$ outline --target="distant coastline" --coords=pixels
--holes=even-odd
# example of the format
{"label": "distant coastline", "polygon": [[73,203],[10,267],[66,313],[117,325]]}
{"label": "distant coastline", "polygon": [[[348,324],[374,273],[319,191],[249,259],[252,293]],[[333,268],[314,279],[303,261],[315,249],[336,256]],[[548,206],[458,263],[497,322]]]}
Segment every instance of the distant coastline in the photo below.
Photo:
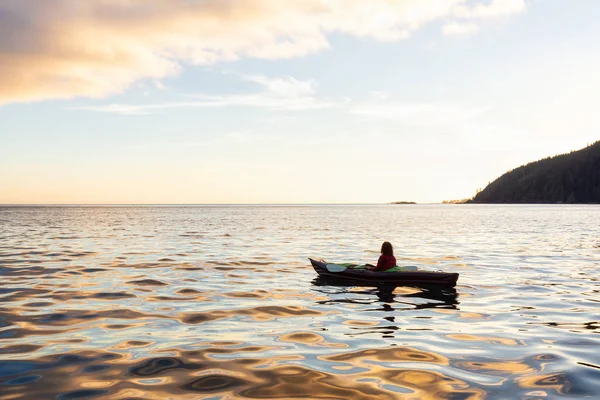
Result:
{"label": "distant coastline", "polygon": [[472,199],[461,199],[459,200],[446,200],[442,201],[442,204],[464,204],[470,201]]}
{"label": "distant coastline", "polygon": [[392,202],[388,204],[397,205],[404,205],[413,204],[417,204],[416,202],[402,201],[395,201],[397,202]]}
{"label": "distant coastline", "polygon": [[600,140],[580,150],[547,158],[521,166],[504,174],[489,184],[466,203],[504,203],[527,204],[595,204],[600,203]]}

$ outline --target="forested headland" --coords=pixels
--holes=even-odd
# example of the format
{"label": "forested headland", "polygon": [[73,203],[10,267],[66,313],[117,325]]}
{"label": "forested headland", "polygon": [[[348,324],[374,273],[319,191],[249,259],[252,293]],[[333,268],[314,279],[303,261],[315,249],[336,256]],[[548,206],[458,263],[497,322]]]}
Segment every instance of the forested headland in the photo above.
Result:
{"label": "forested headland", "polygon": [[600,140],[583,149],[569,153],[547,158],[521,166],[502,175],[473,197],[468,203],[600,203]]}

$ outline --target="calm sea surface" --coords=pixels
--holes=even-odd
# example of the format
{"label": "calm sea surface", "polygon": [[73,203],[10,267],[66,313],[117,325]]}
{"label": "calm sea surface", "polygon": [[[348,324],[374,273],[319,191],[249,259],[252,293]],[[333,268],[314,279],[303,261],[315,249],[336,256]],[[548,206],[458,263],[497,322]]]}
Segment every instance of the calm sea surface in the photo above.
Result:
{"label": "calm sea surface", "polygon": [[[141,399],[233,399],[337,398],[352,399],[425,399],[600,398],[600,206],[385,205],[371,206],[0,207],[0,399],[78,399],[82,398]],[[430,290],[407,287],[393,289],[328,285],[317,278],[306,257],[323,258],[330,262],[376,262],[381,241],[392,241],[399,264],[461,273],[456,290]]]}

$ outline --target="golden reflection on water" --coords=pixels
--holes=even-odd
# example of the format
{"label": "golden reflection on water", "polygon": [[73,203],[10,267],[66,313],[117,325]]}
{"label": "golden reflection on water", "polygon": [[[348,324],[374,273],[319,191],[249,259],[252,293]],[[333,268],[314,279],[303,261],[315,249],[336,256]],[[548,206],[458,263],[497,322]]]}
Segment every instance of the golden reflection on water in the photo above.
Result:
{"label": "golden reflection on water", "polygon": [[467,370],[480,371],[484,370],[490,372],[498,372],[514,374],[519,374],[528,373],[536,371],[535,369],[528,365],[517,361],[512,362],[490,361],[492,362],[469,361],[467,362],[457,362],[456,365]]}
{"label": "golden reflection on water", "polygon": [[281,318],[299,316],[309,316],[314,317],[333,313],[331,312],[323,313],[318,311],[312,310],[302,306],[263,306],[247,309],[219,310],[199,313],[185,314],[179,318],[183,323],[190,324],[200,324],[212,321],[231,318],[235,316],[247,316],[256,321],[262,322],[271,321],[277,318]]}
{"label": "golden reflection on water", "polygon": [[438,372],[428,371],[403,371],[399,372],[391,371],[382,371],[377,375],[381,375],[383,380],[406,389],[410,389],[414,394],[408,398],[429,400],[454,398],[461,397],[476,400],[486,398],[486,391],[479,388],[472,388],[467,382],[457,379],[448,377]]}
{"label": "golden reflection on water", "polygon": [[[593,350],[598,347],[596,275],[600,249],[588,246],[592,237],[599,237],[594,210],[583,209],[560,224],[561,213],[540,217],[544,230],[531,221],[531,208],[525,209],[527,224],[519,213],[507,220],[514,207],[497,214],[487,208],[436,209],[441,219],[418,207],[397,209],[372,207],[218,208],[64,208],[0,210],[0,277],[0,398],[22,400],[96,398],[127,399],[299,398],[328,399],[479,399],[578,396],[590,398],[600,392],[600,360]],[[377,259],[378,251],[369,238],[379,237],[381,226],[399,227],[390,231],[400,261],[433,270],[442,269],[461,272],[457,290],[409,287],[364,287],[317,280],[306,259],[312,253],[345,261]],[[523,240],[516,255],[501,246],[518,230]],[[447,232],[457,233],[451,219],[472,230],[459,241],[448,241]],[[555,246],[560,246],[561,258],[550,256]],[[417,212],[418,225],[405,219]]]}
{"label": "golden reflection on water", "polygon": [[135,348],[145,347],[153,345],[156,342],[145,341],[131,340],[127,340],[111,347],[114,349],[119,350],[127,350]]}
{"label": "golden reflection on water", "polygon": [[558,393],[564,393],[571,388],[571,384],[567,378],[567,377],[559,373],[553,374],[543,374],[528,377],[518,378],[517,381],[521,387],[526,388],[536,389],[548,390],[552,390]]}
{"label": "golden reflection on water", "polygon": [[482,342],[496,344],[501,344],[507,346],[514,346],[525,345],[522,343],[520,343],[514,339],[498,337],[488,337],[469,334],[465,334],[461,333],[462,334],[455,334],[445,335],[449,338],[455,340],[465,341]]}
{"label": "golden reflection on water", "polygon": [[[463,380],[446,376],[440,372],[424,369],[428,365],[448,365],[449,360],[437,354],[412,348],[398,348],[376,349],[341,353],[320,357],[323,362],[332,363],[332,371],[339,371],[342,375],[311,369],[301,365],[285,365],[289,362],[302,362],[304,358],[296,356],[282,356],[246,358],[241,356],[245,354],[264,354],[278,348],[259,346],[243,346],[241,342],[212,342],[203,344],[212,347],[189,351],[176,351],[176,357],[156,357],[151,359],[137,360],[116,354],[88,351],[73,353],[67,356],[48,356],[37,361],[55,367],[37,371],[53,382],[52,388],[29,388],[28,397],[51,393],[68,393],[81,394],[85,390],[96,390],[89,393],[100,394],[100,390],[108,390],[117,398],[125,393],[140,393],[151,389],[148,398],[168,393],[186,398],[209,398],[215,396],[257,398],[295,398],[299,397],[322,399],[340,398],[375,399],[414,398],[431,399],[455,398],[460,394],[463,398],[476,399],[484,398],[485,390],[472,386]],[[317,335],[307,332],[280,338],[282,342],[300,343],[309,345],[325,343],[324,339]],[[11,398],[36,398],[19,396],[17,385],[9,388]],[[85,371],[94,371],[94,380]],[[66,365],[58,364],[59,359]]]}
{"label": "golden reflection on water", "polygon": [[321,356],[320,359],[333,362],[349,362],[355,365],[362,365],[372,362],[373,360],[378,361],[396,362],[401,361],[410,361],[432,363],[440,365],[449,365],[448,359],[434,353],[407,347],[403,348],[399,347],[391,347],[393,348],[363,350],[355,352],[351,352],[325,356]]}
{"label": "golden reflection on water", "polygon": [[278,338],[279,341],[284,342],[296,343],[305,345],[310,346],[318,347],[341,348],[347,348],[349,345],[342,343],[333,343],[329,342],[322,336],[312,332],[295,332],[289,334],[283,335]]}
{"label": "golden reflection on water", "polygon": [[489,317],[483,314],[471,312],[460,312],[459,314],[460,318],[474,320],[484,319]]}
{"label": "golden reflection on water", "polygon": [[379,325],[379,322],[373,321],[364,321],[350,320],[346,320],[342,322],[344,323],[343,324],[351,326],[356,326],[360,327],[369,326],[375,326]]}

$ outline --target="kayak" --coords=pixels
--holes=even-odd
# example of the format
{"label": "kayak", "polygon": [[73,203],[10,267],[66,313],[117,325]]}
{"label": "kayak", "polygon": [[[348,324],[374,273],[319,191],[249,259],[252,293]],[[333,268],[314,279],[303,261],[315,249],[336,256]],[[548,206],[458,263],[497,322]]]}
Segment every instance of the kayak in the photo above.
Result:
{"label": "kayak", "polygon": [[383,272],[367,270],[364,266],[360,266],[351,264],[333,264],[322,261],[317,261],[309,258],[311,264],[319,276],[341,280],[351,281],[360,284],[366,283],[375,284],[416,285],[414,286],[429,285],[452,287],[456,285],[459,275],[458,273],[452,273],[437,271],[431,271],[421,270],[415,267],[395,267],[393,272],[383,271]]}

